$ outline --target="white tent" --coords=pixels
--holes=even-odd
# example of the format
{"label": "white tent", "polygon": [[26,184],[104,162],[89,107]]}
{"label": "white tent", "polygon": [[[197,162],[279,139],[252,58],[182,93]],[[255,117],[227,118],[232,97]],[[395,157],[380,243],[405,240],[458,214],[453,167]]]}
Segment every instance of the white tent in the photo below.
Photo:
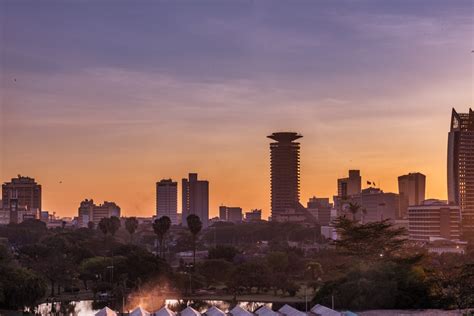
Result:
{"label": "white tent", "polygon": [[225,312],[224,312],[218,308],[214,306],[211,307],[204,313],[208,316],[226,316]]}
{"label": "white tent", "polygon": [[176,313],[168,308],[168,307],[165,306],[160,309],[154,312],[153,315],[154,316],[176,316]]}
{"label": "white tent", "polygon": [[280,308],[278,312],[286,316],[307,316],[307,314],[296,309],[286,304],[281,308]]}
{"label": "white tent", "polygon": [[202,314],[191,307],[189,306],[187,307],[179,313],[180,315],[181,316],[202,316],[200,315]]}
{"label": "white tent", "polygon": [[248,311],[237,305],[228,313],[232,316],[253,316],[253,314]]}
{"label": "white tent", "polygon": [[278,313],[274,311],[268,307],[267,306],[263,306],[259,308],[254,312],[259,316],[279,316],[279,313]]}
{"label": "white tent", "polygon": [[339,316],[344,315],[341,313],[336,311],[322,305],[316,304],[311,310],[312,313],[318,316]]}
{"label": "white tent", "polygon": [[117,313],[110,309],[111,308],[105,307],[95,314],[95,316],[117,316]]}
{"label": "white tent", "polygon": [[143,309],[143,308],[139,306],[140,307],[135,308],[130,314],[130,316],[150,316],[151,314],[147,311]]}

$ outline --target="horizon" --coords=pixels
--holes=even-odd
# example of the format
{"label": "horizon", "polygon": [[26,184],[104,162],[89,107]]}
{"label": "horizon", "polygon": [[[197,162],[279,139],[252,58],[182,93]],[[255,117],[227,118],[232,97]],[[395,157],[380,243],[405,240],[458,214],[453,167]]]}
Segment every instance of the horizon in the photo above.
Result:
{"label": "horizon", "polygon": [[330,6],[329,2],[303,3],[296,7],[284,2],[209,3],[202,5],[175,3],[144,3],[131,7],[118,3],[114,7],[100,1],[94,4],[94,10],[85,2],[72,3],[23,1],[1,3],[2,54],[1,142],[0,181],[6,182],[20,174],[34,178],[43,187],[43,209],[64,217],[76,215],[80,202],[88,197],[97,202],[114,201],[121,207],[123,216],[149,216],[155,214],[155,182],[170,178],[178,182],[178,193],[181,197],[181,179],[193,171],[210,183],[210,217],[217,216],[219,205],[238,206],[245,210],[262,209],[265,219],[270,213],[270,156],[268,135],[279,130],[301,132],[301,201],[304,205],[311,196],[332,198],[337,192],[336,178],[346,177],[348,169],[360,169],[363,181],[374,181],[384,192],[398,192],[397,176],[419,171],[427,176],[427,198],[447,199],[446,158],[451,108],[464,113],[474,106],[473,79],[474,75],[472,1],[429,1],[386,3],[363,1],[356,5],[346,0]]}

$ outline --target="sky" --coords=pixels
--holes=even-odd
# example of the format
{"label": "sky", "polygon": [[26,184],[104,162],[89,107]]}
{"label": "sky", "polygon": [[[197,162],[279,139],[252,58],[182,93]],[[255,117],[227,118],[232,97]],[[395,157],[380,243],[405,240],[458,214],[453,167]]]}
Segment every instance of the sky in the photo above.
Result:
{"label": "sky", "polygon": [[218,205],[241,206],[245,211],[260,207],[267,217],[270,211],[269,134],[278,131],[301,132],[301,202],[305,204],[310,196],[331,197],[337,192],[336,179],[345,176],[348,169],[360,169],[364,182],[373,181],[386,192],[397,192],[397,177],[408,172],[421,172],[427,175],[427,197],[446,199],[446,150],[451,108],[464,112],[474,105],[474,5],[473,1],[402,0],[398,1],[209,1],[90,1],[27,1],[0,0],[0,181],[5,182],[19,174],[35,178],[43,186],[43,209],[61,216],[75,216],[81,200],[91,197],[95,202],[114,201],[121,207],[123,216],[152,216],[155,211],[155,182],[166,177],[179,181],[191,171],[210,182],[210,215],[217,215]]}

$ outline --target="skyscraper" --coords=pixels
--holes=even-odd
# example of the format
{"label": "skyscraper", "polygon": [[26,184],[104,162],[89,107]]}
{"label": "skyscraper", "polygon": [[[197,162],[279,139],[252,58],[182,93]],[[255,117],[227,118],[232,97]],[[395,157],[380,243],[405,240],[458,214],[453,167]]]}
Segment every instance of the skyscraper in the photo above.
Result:
{"label": "skyscraper", "polygon": [[409,206],[417,205],[421,205],[425,198],[426,176],[422,174],[417,172],[418,173],[411,173],[398,177],[398,184],[400,199],[400,217],[404,219],[407,215],[407,211]]}
{"label": "skyscraper", "polygon": [[342,198],[346,198],[361,193],[361,181],[360,170],[349,170],[349,176],[346,178],[341,178],[337,180],[338,184],[338,196]]}
{"label": "skyscraper", "polygon": [[15,223],[22,222],[24,218],[38,218],[41,212],[42,194],[41,185],[37,184],[33,178],[25,177],[18,175],[18,177],[11,179],[11,182],[4,183],[2,186],[2,197],[3,211],[10,211],[10,222]]}
{"label": "skyscraper", "polygon": [[204,228],[208,226],[209,212],[209,182],[204,180],[198,180],[198,175],[195,173],[190,173],[188,179],[182,179],[182,221],[184,226],[188,225],[186,219],[190,214],[194,214],[198,216],[203,224]]}
{"label": "skyscraper", "polygon": [[156,213],[157,217],[165,216],[169,217],[173,225],[178,225],[177,210],[177,182],[174,182],[170,179],[164,179],[156,183]]}
{"label": "skyscraper", "polygon": [[297,133],[289,132],[278,132],[266,137],[277,141],[270,144],[271,162],[271,219],[277,221],[304,221],[307,214],[306,209],[299,203],[300,191],[300,144],[294,141],[303,137]]}
{"label": "skyscraper", "polygon": [[453,109],[451,118],[450,131],[448,135],[448,157],[447,161],[448,189],[448,196],[449,202],[460,206],[461,212],[462,229],[464,233],[474,233],[474,113],[471,108],[468,113],[458,113]]}

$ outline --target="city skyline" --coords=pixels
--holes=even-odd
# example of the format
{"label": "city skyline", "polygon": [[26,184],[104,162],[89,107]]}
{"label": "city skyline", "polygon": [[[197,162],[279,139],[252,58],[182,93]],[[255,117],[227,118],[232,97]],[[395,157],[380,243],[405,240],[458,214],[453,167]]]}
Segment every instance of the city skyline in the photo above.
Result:
{"label": "city skyline", "polygon": [[92,13],[88,4],[78,3],[68,5],[23,1],[0,3],[2,34],[2,92],[0,115],[0,180],[8,181],[19,173],[35,178],[43,187],[43,209],[65,216],[74,216],[83,198],[117,202],[125,216],[148,216],[155,213],[155,181],[167,178],[180,179],[190,172],[197,172],[210,182],[210,216],[217,216],[219,204],[238,205],[245,210],[263,209],[263,217],[268,217],[270,210],[270,178],[267,134],[278,131],[296,131],[305,136],[301,143],[301,201],[305,203],[312,196],[333,197],[336,179],[344,177],[349,169],[361,169],[365,180],[375,181],[385,192],[397,192],[397,177],[410,172],[421,172],[427,176],[426,198],[447,199],[446,147],[451,107],[464,114],[473,105],[472,2],[460,1],[455,4],[438,1],[399,4],[364,1],[355,6],[345,1],[329,6],[325,2],[301,4],[296,8],[284,3],[214,4],[185,10],[177,4],[136,5],[132,11],[122,5],[111,6],[98,3]]}

